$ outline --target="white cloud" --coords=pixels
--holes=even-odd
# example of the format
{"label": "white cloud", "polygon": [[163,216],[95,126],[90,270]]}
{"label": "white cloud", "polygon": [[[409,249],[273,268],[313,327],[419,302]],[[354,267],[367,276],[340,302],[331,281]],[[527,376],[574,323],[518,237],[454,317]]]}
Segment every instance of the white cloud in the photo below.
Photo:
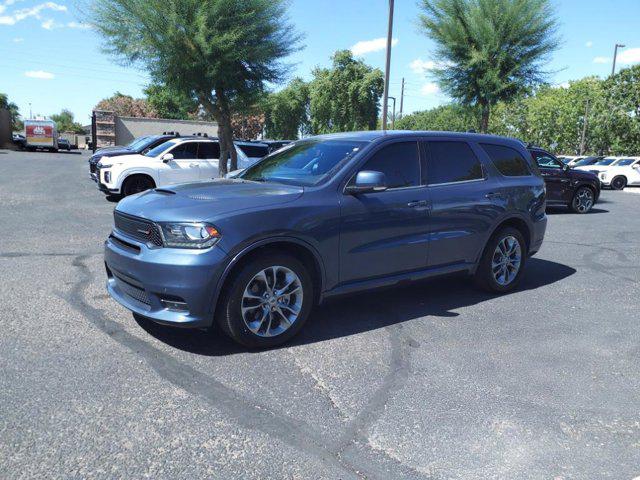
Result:
{"label": "white cloud", "polygon": [[15,39],[14,37],[12,41],[15,43],[22,43],[24,40],[24,38],[20,37],[16,37]]}
{"label": "white cloud", "polygon": [[593,42],[592,41],[588,41],[585,43],[585,47],[590,48],[593,46]]}
{"label": "white cloud", "polygon": [[565,89],[569,88],[570,85],[569,82],[563,82],[559,84],[558,83],[558,87]]}
{"label": "white cloud", "polygon": [[24,74],[26,77],[40,79],[52,79],[56,76],[52,73],[40,70],[36,70],[38,71],[26,71]]}
{"label": "white cloud", "polygon": [[48,19],[41,23],[42,28],[46,29],[47,30],[52,30],[54,27],[54,20],[52,19]]}
{"label": "white cloud", "polygon": [[73,22],[69,22],[65,25],[69,28],[78,29],[90,29],[91,27],[89,24],[72,21]]}
{"label": "white cloud", "polygon": [[[375,39],[364,41],[360,41],[351,47],[351,52],[355,55],[362,55],[368,53],[380,51],[386,49],[387,39],[383,37]],[[393,38],[391,44],[393,46],[397,45],[398,41],[398,38]]]}
{"label": "white cloud", "polygon": [[436,94],[440,92],[440,90],[437,84],[432,82],[428,82],[430,83],[425,83],[421,88],[421,93],[426,96]]}
{"label": "white cloud", "polygon": [[415,73],[420,75],[424,75],[428,70],[432,70],[436,67],[436,63],[433,61],[425,61],[419,58],[412,61],[409,66],[411,70]]}
{"label": "white cloud", "polygon": [[632,48],[624,50],[618,54],[617,58],[620,64],[627,65],[635,64],[636,63],[640,63],[640,48]]}
{"label": "white cloud", "polygon": [[[40,14],[43,10],[62,11],[67,11],[67,7],[53,2],[49,1],[30,8],[22,9],[14,11],[12,14],[0,16],[0,25],[13,25],[20,21],[27,19],[25,18],[33,17],[40,19]],[[9,0],[2,5],[4,8],[0,12],[1,13],[5,10],[7,5],[12,5],[17,0]]]}
{"label": "white cloud", "polygon": [[602,64],[610,63],[612,60],[612,59],[608,57],[598,56],[593,59],[593,63]]}

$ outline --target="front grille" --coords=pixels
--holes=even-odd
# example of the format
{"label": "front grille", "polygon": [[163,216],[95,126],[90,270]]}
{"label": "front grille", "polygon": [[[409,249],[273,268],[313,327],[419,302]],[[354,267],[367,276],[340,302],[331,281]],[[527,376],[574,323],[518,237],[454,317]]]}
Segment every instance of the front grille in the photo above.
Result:
{"label": "front grille", "polygon": [[130,283],[118,274],[113,271],[113,276],[119,289],[125,294],[130,297],[150,307],[151,303],[147,294],[145,290],[134,285]]}
{"label": "front grille", "polygon": [[117,211],[114,211],[114,218],[115,228],[124,234],[145,243],[150,243],[157,246],[162,246],[163,244],[161,235],[159,229],[154,223],[144,219],[123,214]]}

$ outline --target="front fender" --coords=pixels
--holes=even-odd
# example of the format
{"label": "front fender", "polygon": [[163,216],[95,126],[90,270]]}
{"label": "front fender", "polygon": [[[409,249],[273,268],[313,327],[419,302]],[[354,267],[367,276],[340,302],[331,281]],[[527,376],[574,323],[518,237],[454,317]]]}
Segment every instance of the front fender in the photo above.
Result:
{"label": "front fender", "polygon": [[152,178],[156,186],[160,185],[159,184],[159,177],[157,172],[153,169],[146,167],[132,167],[124,169],[117,176],[116,188],[122,188],[125,179],[130,176],[136,174],[142,174],[147,175]]}

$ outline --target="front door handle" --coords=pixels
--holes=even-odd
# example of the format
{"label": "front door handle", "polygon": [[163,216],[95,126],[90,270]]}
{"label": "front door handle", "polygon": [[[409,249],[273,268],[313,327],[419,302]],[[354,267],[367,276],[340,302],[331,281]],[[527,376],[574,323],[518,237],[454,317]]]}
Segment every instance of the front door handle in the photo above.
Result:
{"label": "front door handle", "polygon": [[190,162],[189,167],[194,168],[199,166],[198,163],[191,163]]}
{"label": "front door handle", "polygon": [[502,196],[502,194],[498,192],[490,192],[485,195],[485,197],[488,199],[492,199],[501,198]]}
{"label": "front door handle", "polygon": [[411,208],[420,207],[426,207],[428,204],[429,203],[425,200],[422,200],[418,201],[412,201],[407,203],[407,206]]}

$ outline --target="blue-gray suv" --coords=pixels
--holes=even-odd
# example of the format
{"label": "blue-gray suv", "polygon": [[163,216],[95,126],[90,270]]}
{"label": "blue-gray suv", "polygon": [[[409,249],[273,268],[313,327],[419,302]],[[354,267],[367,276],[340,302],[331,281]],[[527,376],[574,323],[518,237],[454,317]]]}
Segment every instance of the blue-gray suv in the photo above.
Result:
{"label": "blue-gray suv", "polygon": [[114,210],[115,226],[104,246],[110,296],[135,313],[163,324],[187,327],[210,327],[216,322],[232,339],[248,347],[269,347],[287,341],[302,328],[314,305],[333,296],[456,272],[471,274],[480,287],[499,294],[514,289],[521,280],[527,259],[540,249],[546,228],[545,186],[535,163],[520,141],[501,137],[461,133],[392,131],[343,133],[303,139],[275,152],[234,178],[154,189],[123,199]]}

